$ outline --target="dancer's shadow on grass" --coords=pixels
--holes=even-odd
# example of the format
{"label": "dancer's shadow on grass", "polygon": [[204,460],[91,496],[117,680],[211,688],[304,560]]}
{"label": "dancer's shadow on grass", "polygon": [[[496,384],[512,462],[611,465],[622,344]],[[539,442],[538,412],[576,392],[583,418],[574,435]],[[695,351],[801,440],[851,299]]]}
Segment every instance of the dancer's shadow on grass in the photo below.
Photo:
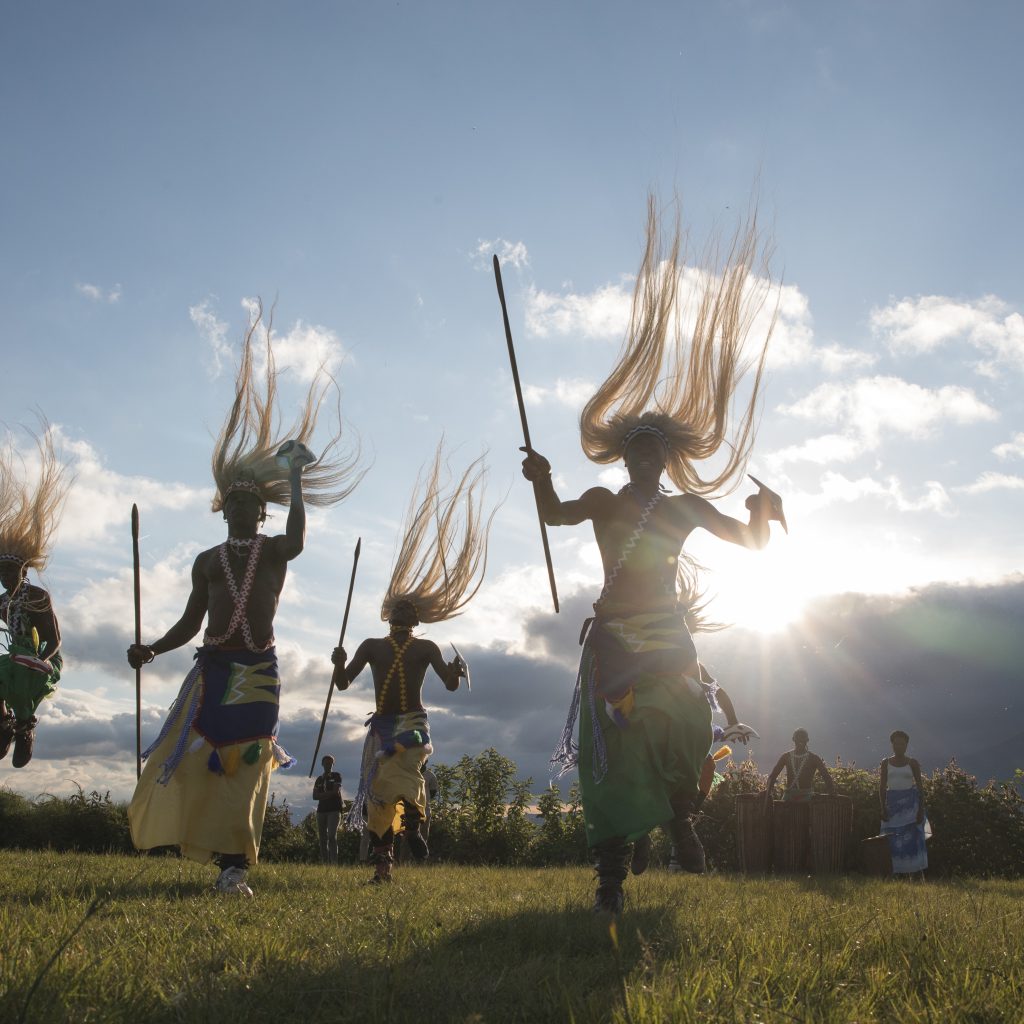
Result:
{"label": "dancer's shadow on grass", "polygon": [[301,962],[264,960],[258,973],[234,977],[221,973],[181,995],[166,1019],[229,1020],[243,1007],[246,1022],[301,1020],[305,1024],[354,1021],[423,1022],[551,1022],[608,1020],[649,955],[647,941],[668,924],[666,910],[628,911],[616,921],[581,908],[533,909],[483,919],[444,935],[442,923],[431,936],[429,924],[421,920],[406,932],[402,923],[388,924],[385,911],[376,949],[308,957]]}

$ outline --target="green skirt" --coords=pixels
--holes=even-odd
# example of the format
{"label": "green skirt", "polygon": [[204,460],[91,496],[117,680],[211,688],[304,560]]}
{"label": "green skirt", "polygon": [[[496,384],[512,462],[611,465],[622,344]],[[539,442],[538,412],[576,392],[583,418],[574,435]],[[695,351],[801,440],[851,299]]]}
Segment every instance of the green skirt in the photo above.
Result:
{"label": "green skirt", "polygon": [[[622,708],[620,725],[609,714],[605,701],[594,686],[595,669],[593,644],[586,643],[582,660],[579,741],[579,776],[584,817],[589,847],[616,838],[632,841],[673,819],[672,797],[697,795],[700,773],[712,742],[712,710],[701,684],[681,674],[647,673],[639,669],[632,687],[632,708]],[[595,717],[605,748],[606,771],[595,773]]]}
{"label": "green skirt", "polygon": [[[49,661],[50,673],[40,672],[12,660],[11,654],[0,654],[0,698],[14,714],[17,719],[23,721],[32,717],[41,702],[53,693],[60,678],[62,663],[62,656],[58,653]],[[12,653],[33,654],[32,646],[15,641],[11,646]]]}

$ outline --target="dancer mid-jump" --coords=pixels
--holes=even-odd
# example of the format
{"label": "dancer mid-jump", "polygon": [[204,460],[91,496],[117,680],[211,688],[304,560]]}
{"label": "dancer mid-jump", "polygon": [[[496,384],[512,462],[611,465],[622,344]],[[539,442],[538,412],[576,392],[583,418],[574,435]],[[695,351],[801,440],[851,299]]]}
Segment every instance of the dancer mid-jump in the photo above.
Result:
{"label": "dancer mid-jump", "polygon": [[[692,824],[700,774],[712,741],[711,709],[717,710],[714,683],[704,683],[688,625],[700,628],[700,606],[695,567],[681,548],[692,531],[701,527],[724,540],[757,550],[768,542],[770,519],[782,519],[781,500],[765,488],[747,498],[748,524],[722,514],[705,499],[743,474],[753,442],[756,411],[770,328],[755,350],[751,393],[736,429],[729,432],[730,405],[743,373],[742,349],[764,298],[747,279],[760,244],[753,219],[737,237],[718,272],[699,272],[687,330],[678,304],[683,288],[678,221],[667,252],[662,249],[656,204],[650,200],[644,259],[638,276],[628,332],[619,363],[581,413],[582,449],[593,462],[611,463],[623,458],[630,481],[617,493],[595,486],[573,501],[561,501],[553,488],[549,460],[528,450],[522,473],[533,483],[545,523],[555,526],[592,522],[604,569],[605,581],[583,649],[575,697],[555,762],[565,768],[578,763],[588,844],[595,855],[599,882],[594,909],[619,912],[632,844],[658,825],[667,825],[683,867],[702,872],[705,856]],[[705,478],[694,465],[724,448],[728,454]],[[660,484],[664,472],[684,494],[667,495]],[[572,737],[576,714],[580,717],[578,748]],[[726,738],[743,739],[743,726]]]}

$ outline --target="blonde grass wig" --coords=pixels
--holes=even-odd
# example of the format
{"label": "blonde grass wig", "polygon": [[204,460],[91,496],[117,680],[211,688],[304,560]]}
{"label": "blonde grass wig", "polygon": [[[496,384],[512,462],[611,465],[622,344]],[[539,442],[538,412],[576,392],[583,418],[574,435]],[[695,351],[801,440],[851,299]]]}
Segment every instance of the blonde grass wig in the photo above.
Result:
{"label": "blonde grass wig", "polygon": [[[718,257],[722,247],[717,242],[708,247],[703,269],[686,269],[681,261],[681,228],[677,212],[673,232],[666,246],[656,199],[649,195],[645,251],[635,287],[629,324],[618,364],[583,409],[580,420],[582,446],[586,456],[596,463],[611,463],[622,457],[628,436],[641,424],[662,435],[668,450],[666,473],[679,490],[706,495],[723,489],[743,472],[755,437],[757,412],[767,349],[778,311],[772,313],[764,340],[748,360],[743,353],[753,322],[766,300],[770,288],[754,286],[749,279],[756,271],[767,285],[767,251],[757,228],[756,206],[725,246],[725,259]],[[751,395],[732,432],[729,427],[732,399],[743,376],[753,366]],[[693,465],[714,455],[725,445],[729,455],[719,472],[704,478]],[[684,331],[681,297],[688,279],[694,282],[695,294],[686,306],[693,331]]]}
{"label": "blonde grass wig", "polygon": [[[330,390],[334,390],[337,424],[317,462],[303,472],[303,495],[307,504],[324,507],[341,502],[355,489],[366,471],[358,468],[359,452],[358,439],[352,451],[341,451],[340,393],[334,379],[321,367],[309,386],[300,414],[290,430],[282,433],[276,407],[279,373],[276,368],[271,344],[273,309],[264,324],[262,303],[258,303],[244,340],[235,385],[234,401],[216,440],[212,463],[212,471],[217,490],[212,505],[213,512],[222,511],[231,484],[244,481],[264,504],[289,505],[290,489],[288,472],[277,463],[275,453],[289,438],[310,446],[321,407]],[[253,348],[258,335],[265,345],[266,370],[262,390],[258,385]]]}
{"label": "blonde grass wig", "polygon": [[414,604],[419,622],[427,623],[444,621],[457,615],[473,597],[481,586],[486,568],[488,540],[494,512],[485,520],[483,514],[483,495],[486,472],[484,456],[479,457],[468,466],[455,485],[446,492],[442,478],[443,438],[431,465],[419,475],[406,516],[402,540],[393,566],[389,585],[381,609],[381,616],[386,622],[397,603],[407,600]]}
{"label": "blonde grass wig", "polygon": [[16,562],[39,571],[45,568],[73,477],[67,466],[59,457],[55,449],[53,431],[43,420],[40,433],[34,436],[39,458],[39,470],[34,480],[27,479],[24,472],[16,472],[16,465],[24,462],[15,451],[11,439],[0,452],[0,559]]}

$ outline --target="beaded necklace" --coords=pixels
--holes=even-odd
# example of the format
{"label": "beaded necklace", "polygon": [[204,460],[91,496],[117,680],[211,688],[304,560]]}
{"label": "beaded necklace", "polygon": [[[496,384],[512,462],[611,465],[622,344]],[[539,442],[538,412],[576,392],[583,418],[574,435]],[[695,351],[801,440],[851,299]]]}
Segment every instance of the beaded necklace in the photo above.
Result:
{"label": "beaded necklace", "polygon": [[253,538],[247,560],[241,587],[238,586],[230,564],[228,553],[230,546],[228,541],[219,546],[218,553],[225,577],[225,581],[234,603],[232,615],[225,633],[218,637],[213,637],[207,632],[204,636],[204,644],[216,646],[225,643],[239,628],[247,648],[254,653],[268,650],[274,643],[273,635],[264,646],[257,646],[253,640],[251,626],[247,618],[248,602],[255,579],[256,569],[266,537],[261,534]]}
{"label": "beaded necklace", "polygon": [[4,595],[0,606],[12,637],[27,636],[31,631],[31,625],[25,609],[27,603],[28,591],[27,584],[23,581],[16,589],[14,595]]}
{"label": "beaded necklace", "polygon": [[790,751],[789,757],[792,774],[792,785],[797,787],[800,774],[810,753],[809,749],[801,755],[797,755],[792,751]]}
{"label": "beaded necklace", "polygon": [[[602,603],[608,594],[615,580],[645,531],[649,518],[664,496],[658,489],[645,505],[635,528],[623,546],[620,556],[615,564],[607,575],[603,589],[595,604],[595,608]],[[632,483],[626,485],[619,491],[620,495],[632,493],[634,489]]]}
{"label": "beaded necklace", "polygon": [[387,638],[393,652],[393,661],[381,686],[377,702],[377,711],[381,712],[385,703],[385,698],[392,679],[397,674],[399,681],[399,710],[404,713],[407,709],[407,682],[403,657],[414,639],[411,633],[401,645],[391,635]]}

